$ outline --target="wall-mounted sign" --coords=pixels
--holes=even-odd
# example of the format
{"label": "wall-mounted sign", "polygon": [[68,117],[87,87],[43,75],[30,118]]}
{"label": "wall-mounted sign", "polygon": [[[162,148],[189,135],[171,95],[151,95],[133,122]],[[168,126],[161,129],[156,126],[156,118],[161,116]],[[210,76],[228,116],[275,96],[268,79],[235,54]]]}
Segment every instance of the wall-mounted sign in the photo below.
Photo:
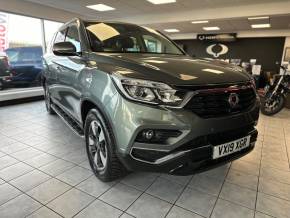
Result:
{"label": "wall-mounted sign", "polygon": [[237,37],[237,34],[235,33],[229,33],[225,34],[199,34],[197,35],[197,39],[200,41],[204,41],[221,42],[229,42],[236,41]]}
{"label": "wall-mounted sign", "polygon": [[9,44],[8,43],[8,14],[4,13],[0,13],[0,52],[3,51],[8,48]]}
{"label": "wall-mounted sign", "polygon": [[229,49],[226,45],[218,43],[219,44],[213,44],[209,46],[206,48],[206,52],[210,55],[211,55],[215,58],[219,58],[218,57],[227,53],[228,53]]}

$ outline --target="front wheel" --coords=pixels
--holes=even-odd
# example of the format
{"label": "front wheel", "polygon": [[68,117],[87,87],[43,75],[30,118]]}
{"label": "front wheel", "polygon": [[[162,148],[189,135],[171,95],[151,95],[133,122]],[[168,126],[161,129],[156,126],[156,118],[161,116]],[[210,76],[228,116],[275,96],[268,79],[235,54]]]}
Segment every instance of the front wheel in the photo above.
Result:
{"label": "front wheel", "polygon": [[262,114],[269,116],[271,116],[279,112],[283,109],[285,102],[285,97],[282,95],[276,96],[270,99],[267,94],[264,99],[261,100],[261,110]]}
{"label": "front wheel", "polygon": [[101,180],[105,182],[111,181],[116,179],[122,176],[126,171],[124,167],[117,157],[115,151],[114,136],[112,131],[109,125],[104,118],[100,112],[96,109],[92,109],[88,113],[85,124],[85,133],[87,154],[91,168],[95,175]]}

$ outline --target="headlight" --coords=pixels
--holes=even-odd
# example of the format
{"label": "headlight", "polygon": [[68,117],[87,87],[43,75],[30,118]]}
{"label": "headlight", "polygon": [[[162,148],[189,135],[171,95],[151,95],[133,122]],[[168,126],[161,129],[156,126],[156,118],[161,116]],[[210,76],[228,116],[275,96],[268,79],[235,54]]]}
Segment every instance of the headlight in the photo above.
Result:
{"label": "headlight", "polygon": [[128,98],[135,101],[151,104],[158,105],[163,105],[175,107],[179,107],[183,102],[186,96],[186,92],[178,91],[174,89],[168,85],[163,83],[144,80],[135,79],[127,78],[117,75],[113,75],[112,77],[121,92]]}

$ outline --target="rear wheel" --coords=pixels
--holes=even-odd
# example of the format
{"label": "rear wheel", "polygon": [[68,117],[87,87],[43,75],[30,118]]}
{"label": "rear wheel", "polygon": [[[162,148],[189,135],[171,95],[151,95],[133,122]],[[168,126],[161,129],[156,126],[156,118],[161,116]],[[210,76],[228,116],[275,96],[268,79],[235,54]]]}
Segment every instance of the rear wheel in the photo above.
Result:
{"label": "rear wheel", "polygon": [[85,126],[86,148],[89,161],[91,168],[96,176],[101,180],[106,182],[114,180],[122,176],[126,171],[124,167],[117,157],[115,152],[114,137],[110,127],[100,112],[95,109],[89,111],[86,119]]}
{"label": "rear wheel", "polygon": [[55,114],[55,111],[52,109],[51,104],[51,99],[50,94],[47,83],[45,83],[44,88],[44,94],[46,109],[49,114]]}

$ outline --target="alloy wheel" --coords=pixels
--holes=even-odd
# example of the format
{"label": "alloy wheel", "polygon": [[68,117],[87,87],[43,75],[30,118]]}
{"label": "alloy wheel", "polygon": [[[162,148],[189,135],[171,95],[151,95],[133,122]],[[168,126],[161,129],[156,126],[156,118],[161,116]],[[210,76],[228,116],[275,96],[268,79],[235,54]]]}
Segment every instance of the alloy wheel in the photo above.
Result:
{"label": "alloy wheel", "polygon": [[92,161],[93,159],[95,170],[100,171],[104,170],[106,168],[107,164],[108,157],[107,146],[103,128],[100,123],[96,120],[93,120],[90,125],[88,137],[89,149],[90,157]]}

